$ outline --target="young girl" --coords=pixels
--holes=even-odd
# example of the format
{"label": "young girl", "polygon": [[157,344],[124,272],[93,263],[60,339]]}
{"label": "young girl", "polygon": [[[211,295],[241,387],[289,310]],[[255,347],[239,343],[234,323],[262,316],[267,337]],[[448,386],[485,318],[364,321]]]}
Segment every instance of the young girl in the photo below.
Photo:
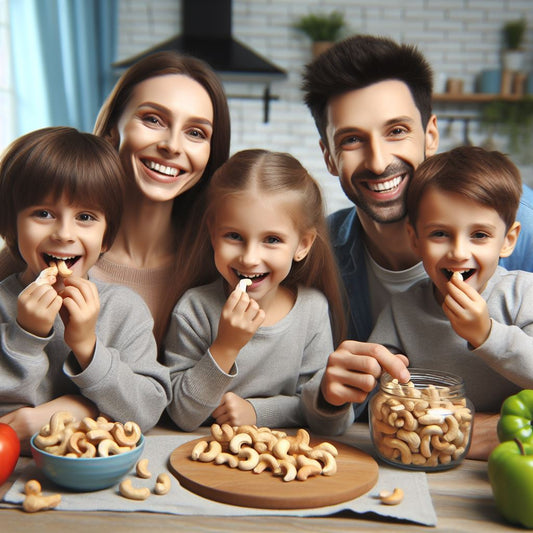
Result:
{"label": "young girl", "polygon": [[207,204],[197,245],[191,252],[184,276],[190,286],[211,282],[188,291],[174,308],[165,350],[166,364],[170,369],[174,398],[167,411],[181,429],[191,431],[203,423],[255,424],[274,427],[300,426],[306,423],[300,400],[301,389],[325,364],[335,342],[343,336],[343,312],[337,272],[328,239],[321,194],[318,185],[296,159],[287,154],[256,150],[246,150],[236,154],[214,174],[208,190]]}
{"label": "young girl", "polygon": [[135,420],[144,431],[156,424],[170,397],[169,371],[158,362],[151,314],[140,296],[126,288],[89,280],[87,273],[102,253],[112,245],[121,221],[124,185],[123,170],[116,150],[104,139],[69,128],[42,128],[22,136],[7,149],[0,164],[0,232],[11,252],[23,261],[23,270],[6,278],[0,285],[0,421],[13,425],[23,443],[46,422],[54,411],[69,410],[78,418],[102,413],[117,421]]}

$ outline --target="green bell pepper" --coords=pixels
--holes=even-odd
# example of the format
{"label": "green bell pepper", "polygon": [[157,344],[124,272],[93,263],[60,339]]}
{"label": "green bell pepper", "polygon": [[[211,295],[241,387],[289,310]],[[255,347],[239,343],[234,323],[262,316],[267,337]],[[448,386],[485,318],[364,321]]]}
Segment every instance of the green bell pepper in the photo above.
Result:
{"label": "green bell pepper", "polygon": [[533,390],[525,389],[518,393],[509,397],[503,402],[500,412],[500,417],[497,427],[498,436],[500,443],[518,438],[521,442],[533,444],[533,428],[532,424],[533,416]]}
{"label": "green bell pepper", "polygon": [[514,524],[520,524],[529,529],[533,528],[533,444],[523,444],[518,438],[513,441],[501,442],[490,454],[488,462],[488,474],[496,506],[505,519]]}

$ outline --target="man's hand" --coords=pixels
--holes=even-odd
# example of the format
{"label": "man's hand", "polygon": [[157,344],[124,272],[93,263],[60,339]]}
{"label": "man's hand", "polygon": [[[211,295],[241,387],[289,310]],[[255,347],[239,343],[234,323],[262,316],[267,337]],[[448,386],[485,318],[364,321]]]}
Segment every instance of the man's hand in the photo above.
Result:
{"label": "man's hand", "polygon": [[407,366],[409,362],[407,357],[401,354],[393,354],[382,345],[348,340],[343,342],[339,346],[329,357],[326,369],[321,384],[321,391],[324,398],[331,405],[340,406],[348,402],[355,403],[361,403],[365,401],[368,395],[375,387],[381,375],[385,371],[402,383],[409,382],[410,376]]}

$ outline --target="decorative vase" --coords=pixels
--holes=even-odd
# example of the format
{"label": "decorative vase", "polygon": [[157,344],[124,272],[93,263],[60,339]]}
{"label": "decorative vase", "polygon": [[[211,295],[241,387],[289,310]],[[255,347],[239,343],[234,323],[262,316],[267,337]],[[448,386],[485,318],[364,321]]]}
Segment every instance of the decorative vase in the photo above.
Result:
{"label": "decorative vase", "polygon": [[524,66],[524,52],[521,50],[504,50],[502,53],[502,65],[504,70],[517,71],[523,70]]}

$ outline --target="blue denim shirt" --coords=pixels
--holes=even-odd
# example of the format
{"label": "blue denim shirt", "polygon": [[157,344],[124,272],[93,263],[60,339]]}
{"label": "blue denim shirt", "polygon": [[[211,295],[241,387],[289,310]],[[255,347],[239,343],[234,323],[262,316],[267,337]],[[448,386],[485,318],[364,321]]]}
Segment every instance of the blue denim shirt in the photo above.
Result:
{"label": "blue denim shirt", "polygon": [[[348,320],[348,339],[363,341],[367,341],[373,328],[368,284],[362,234],[363,229],[356,213],[356,208],[352,207],[337,211],[328,217],[331,240],[347,294],[350,310]],[[521,231],[514,251],[509,257],[500,259],[500,265],[509,270],[522,270],[533,272],[533,190],[525,184],[516,219],[521,223]]]}

